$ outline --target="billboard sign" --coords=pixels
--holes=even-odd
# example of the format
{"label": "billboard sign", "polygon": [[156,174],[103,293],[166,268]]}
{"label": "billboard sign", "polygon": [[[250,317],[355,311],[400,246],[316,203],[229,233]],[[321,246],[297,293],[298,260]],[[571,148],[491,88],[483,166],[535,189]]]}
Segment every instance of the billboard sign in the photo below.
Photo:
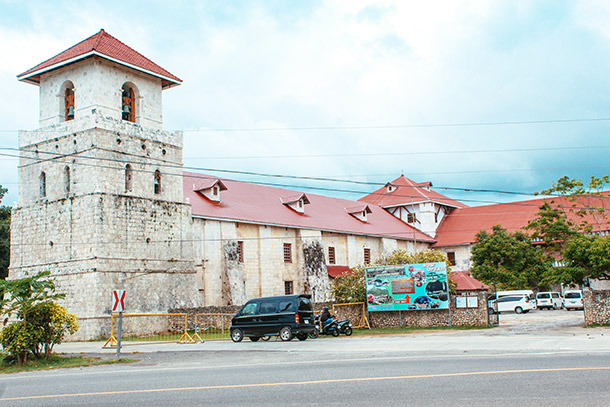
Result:
{"label": "billboard sign", "polygon": [[448,309],[448,287],[446,263],[440,262],[436,263],[430,263],[369,267],[365,268],[367,300],[368,311],[374,311],[420,310],[427,309]]}

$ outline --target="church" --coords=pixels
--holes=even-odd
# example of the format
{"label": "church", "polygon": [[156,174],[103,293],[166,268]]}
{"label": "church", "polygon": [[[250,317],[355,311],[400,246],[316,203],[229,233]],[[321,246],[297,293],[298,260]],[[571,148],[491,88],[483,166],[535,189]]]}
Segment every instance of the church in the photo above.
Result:
{"label": "church", "polygon": [[[417,253],[436,243],[429,229],[460,204],[441,196],[418,203],[419,213],[407,205],[386,210],[375,202],[376,191],[359,202],[182,171],[183,133],[163,131],[162,92],[183,83],[180,79],[103,30],[17,76],[19,80],[39,87],[39,129],[19,132],[19,200],[12,213],[10,279],[21,278],[48,269],[54,278],[59,292],[66,293],[65,306],[79,317],[81,328],[75,339],[100,338],[111,311],[111,296],[113,289],[126,289],[126,313],[166,313],[168,309],[214,305],[241,304],[251,297],[309,292],[315,301],[327,300],[330,279],[354,266],[370,263],[398,248]],[[388,184],[386,192],[395,194],[398,184]],[[416,227],[417,217],[428,219],[423,227]],[[416,188],[429,191],[428,184]]]}

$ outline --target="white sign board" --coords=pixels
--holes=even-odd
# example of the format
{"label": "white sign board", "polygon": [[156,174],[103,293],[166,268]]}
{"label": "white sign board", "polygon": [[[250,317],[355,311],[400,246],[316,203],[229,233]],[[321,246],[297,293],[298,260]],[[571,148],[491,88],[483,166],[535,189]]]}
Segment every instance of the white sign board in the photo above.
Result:
{"label": "white sign board", "polygon": [[125,290],[114,290],[113,293],[113,303],[112,312],[116,312],[119,313],[124,311],[124,302],[126,294]]}
{"label": "white sign board", "polygon": [[467,306],[466,297],[456,297],[456,308],[466,308]]}

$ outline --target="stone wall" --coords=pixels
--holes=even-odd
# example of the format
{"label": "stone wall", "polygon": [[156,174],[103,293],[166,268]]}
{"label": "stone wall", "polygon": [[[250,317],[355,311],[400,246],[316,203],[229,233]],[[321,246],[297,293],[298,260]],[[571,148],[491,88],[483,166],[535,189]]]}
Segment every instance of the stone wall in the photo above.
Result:
{"label": "stone wall", "polygon": [[610,290],[599,290],[583,289],[583,297],[585,321],[585,326],[599,324],[610,324]]}

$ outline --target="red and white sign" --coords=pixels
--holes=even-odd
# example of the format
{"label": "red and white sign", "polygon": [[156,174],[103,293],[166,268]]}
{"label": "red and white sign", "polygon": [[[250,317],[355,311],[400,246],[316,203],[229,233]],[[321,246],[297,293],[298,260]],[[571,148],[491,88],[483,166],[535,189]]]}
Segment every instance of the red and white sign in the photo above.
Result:
{"label": "red and white sign", "polygon": [[123,312],[124,310],[124,303],[126,292],[125,290],[114,290],[113,293],[113,305],[112,312]]}

